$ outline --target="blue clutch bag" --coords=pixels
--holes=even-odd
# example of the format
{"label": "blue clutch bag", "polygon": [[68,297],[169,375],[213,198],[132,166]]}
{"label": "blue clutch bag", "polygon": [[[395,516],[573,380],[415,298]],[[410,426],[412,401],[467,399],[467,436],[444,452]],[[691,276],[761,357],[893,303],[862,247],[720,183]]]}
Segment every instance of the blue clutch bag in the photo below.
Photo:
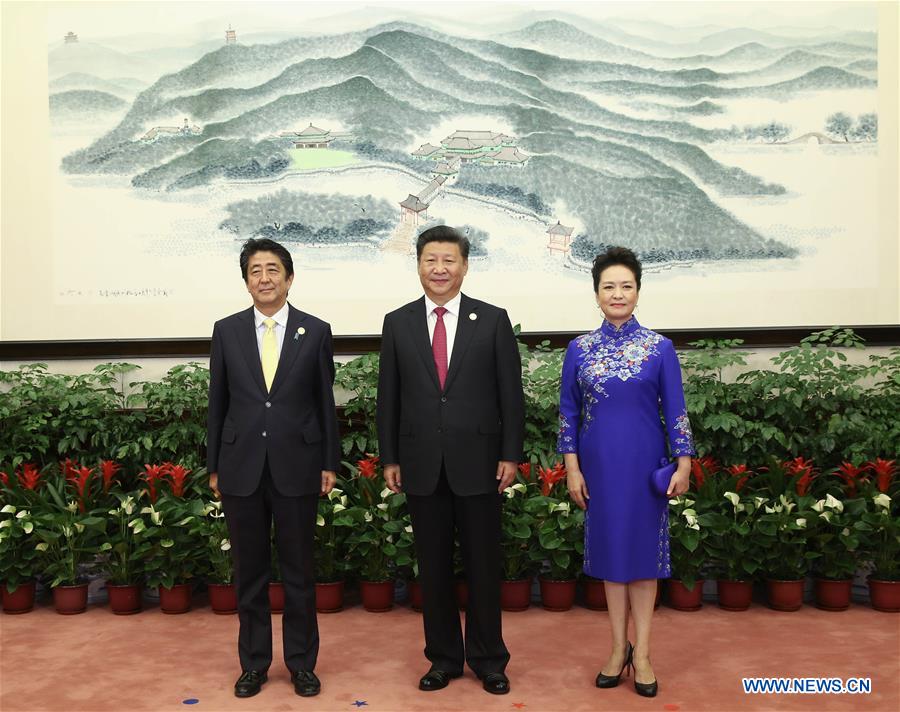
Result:
{"label": "blue clutch bag", "polygon": [[672,477],[677,468],[677,462],[670,462],[666,457],[660,460],[660,467],[652,472],[651,479],[651,487],[656,495],[666,498],[669,485]]}

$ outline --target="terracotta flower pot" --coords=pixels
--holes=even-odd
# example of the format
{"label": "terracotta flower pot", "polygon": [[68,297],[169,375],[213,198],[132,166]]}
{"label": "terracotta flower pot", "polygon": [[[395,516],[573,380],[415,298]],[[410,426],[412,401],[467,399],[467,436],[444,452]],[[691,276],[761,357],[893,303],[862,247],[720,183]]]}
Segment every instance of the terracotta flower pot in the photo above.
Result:
{"label": "terracotta flower pot", "polygon": [[175,584],[170,588],[159,586],[160,609],[164,614],[180,614],[185,613],[190,610],[192,591],[191,584],[185,583]]}
{"label": "terracotta flower pot", "polygon": [[460,578],[455,580],[454,592],[457,605],[460,610],[465,610],[468,599],[468,591],[467,580]]}
{"label": "terracotta flower pot", "polygon": [[53,599],[56,612],[63,615],[70,615],[83,613],[86,609],[87,601],[88,583],[68,585],[62,585],[53,587]]}
{"label": "terracotta flower pot", "polygon": [[409,603],[412,609],[418,612],[423,611],[423,597],[421,585],[419,581],[412,580],[407,583],[407,588],[409,596]]}
{"label": "terracotta flower pot", "polygon": [[540,578],[540,588],[543,608],[550,611],[565,611],[571,609],[574,602],[576,590],[576,580],[570,580],[556,581]]}
{"label": "terracotta flower pot", "polygon": [[124,584],[120,585],[107,583],[106,588],[108,594],[110,609],[113,614],[120,615],[128,615],[140,612],[142,608],[141,586],[137,584]]}
{"label": "terracotta flower pot", "polygon": [[782,611],[795,611],[800,609],[803,605],[804,579],[794,580],[779,580],[767,579],[767,592],[768,604],[772,609]]}
{"label": "terracotta flower pot", "polygon": [[279,581],[270,581],[268,591],[271,613],[283,613],[285,602],[284,584]]}
{"label": "terracotta flower pot", "polygon": [[523,611],[529,608],[530,604],[532,583],[531,579],[521,579],[519,580],[504,580],[501,584],[501,607],[503,611],[516,612]]}
{"label": "terracotta flower pot", "polygon": [[719,607],[725,610],[734,611],[742,611],[746,610],[750,607],[752,599],[752,582],[740,580],[717,580],[718,603]]}
{"label": "terracotta flower pot", "polygon": [[872,607],[876,610],[887,612],[900,612],[900,581],[881,580],[869,577],[868,581],[870,597]]}
{"label": "terracotta flower pot", "polygon": [[590,577],[584,578],[584,603],[586,607],[592,610],[607,610],[607,604],[604,581],[601,579],[597,579]]}
{"label": "terracotta flower pot", "polygon": [[35,597],[35,583],[34,580],[21,584],[10,594],[5,583],[0,584],[0,588],[2,588],[2,608],[5,614],[20,614],[29,612],[33,609]]}
{"label": "terracotta flower pot", "polygon": [[211,608],[214,614],[222,615],[233,614],[237,612],[237,599],[235,587],[233,583],[224,584],[220,583],[207,583],[207,592]]}
{"label": "terracotta flower pot", "polygon": [[833,580],[817,578],[815,581],[815,604],[817,608],[828,611],[842,611],[848,609],[850,605],[852,583],[852,579],[840,580]]}
{"label": "terracotta flower pot", "polygon": [[394,585],[394,581],[384,581],[376,582],[362,581],[360,583],[363,606],[368,612],[384,612],[389,610],[393,607]]}
{"label": "terracotta flower pot", "polygon": [[695,611],[702,608],[702,598],[703,580],[696,580],[692,589],[688,590],[681,580],[669,579],[668,584],[669,605],[674,609],[681,611]]}
{"label": "terracotta flower pot", "polygon": [[331,613],[340,611],[343,607],[343,601],[344,581],[335,581],[337,582],[315,583],[316,597],[316,608],[319,613]]}

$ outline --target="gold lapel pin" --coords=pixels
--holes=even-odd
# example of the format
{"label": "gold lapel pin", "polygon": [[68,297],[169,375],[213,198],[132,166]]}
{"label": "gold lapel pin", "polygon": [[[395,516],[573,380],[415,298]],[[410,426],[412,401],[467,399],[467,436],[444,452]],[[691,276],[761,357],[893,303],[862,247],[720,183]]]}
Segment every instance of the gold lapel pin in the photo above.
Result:
{"label": "gold lapel pin", "polygon": [[305,334],[306,332],[305,328],[301,326],[302,327],[298,327],[297,331],[294,337],[294,341],[299,340],[299,337]]}
{"label": "gold lapel pin", "polygon": [[473,312],[468,315],[470,320],[474,321],[475,320],[477,319],[477,314]]}

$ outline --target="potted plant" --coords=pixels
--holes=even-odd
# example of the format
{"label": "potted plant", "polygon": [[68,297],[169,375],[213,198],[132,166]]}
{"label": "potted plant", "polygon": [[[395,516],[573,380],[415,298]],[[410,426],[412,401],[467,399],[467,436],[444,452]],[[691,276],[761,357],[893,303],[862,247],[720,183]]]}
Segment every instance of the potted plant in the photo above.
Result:
{"label": "potted plant", "polygon": [[142,514],[147,514],[159,530],[148,553],[145,578],[147,585],[159,588],[160,606],[163,613],[174,614],[187,612],[191,607],[192,580],[198,573],[202,573],[206,560],[205,552],[206,542],[198,534],[197,520],[204,516],[204,502],[198,499],[187,500],[173,493],[165,492],[158,496],[156,503],[142,509]]}
{"label": "potted plant", "polygon": [[210,500],[205,503],[202,518],[195,519],[195,525],[198,529],[198,536],[205,542],[207,581],[207,593],[212,611],[216,614],[233,614],[237,612],[237,600],[233,578],[233,565],[231,555],[231,545],[221,501],[217,500]]}
{"label": "potted plant", "polygon": [[61,493],[51,481],[45,484],[49,497],[45,511],[33,517],[35,526],[36,548],[40,553],[41,569],[51,580],[54,602],[57,612],[66,615],[85,612],[87,603],[87,584],[85,580],[98,552],[105,527],[105,520],[91,512],[81,512],[78,501],[65,502]]}
{"label": "potted plant", "polygon": [[764,505],[764,510],[756,520],[752,536],[755,544],[764,552],[763,568],[767,581],[768,603],[774,610],[794,611],[802,607],[805,578],[810,570],[812,561],[818,555],[809,547],[815,515],[810,509],[812,498],[805,495],[782,494],[770,505]]}
{"label": "potted plant", "polygon": [[150,551],[153,528],[148,527],[139,505],[132,495],[114,493],[120,505],[108,511],[109,516],[106,521],[106,538],[100,547],[99,568],[105,576],[110,608],[114,614],[123,615],[138,613],[141,609],[141,586],[145,560]]}
{"label": "potted plant", "polygon": [[552,474],[541,467],[542,494],[528,500],[525,506],[527,512],[535,515],[537,536],[530,552],[533,563],[544,566],[544,573],[539,577],[543,607],[547,610],[562,611],[570,609],[574,602],[578,572],[582,569],[584,545],[584,512],[567,501],[553,496],[553,486],[564,479],[565,470],[559,465]]}
{"label": "potted plant", "polygon": [[672,573],[668,583],[669,604],[676,610],[689,611],[699,610],[702,606],[702,590],[703,586],[702,569],[706,562],[704,541],[710,532],[701,525],[697,507],[703,504],[692,497],[683,495],[669,500],[669,511],[670,560]]}
{"label": "potted plant", "polygon": [[872,565],[873,570],[868,580],[871,603],[876,610],[894,612],[900,611],[900,504],[898,495],[891,496],[883,491],[868,497],[866,510],[863,516],[864,527],[862,537],[864,558]]}
{"label": "potted plant", "polygon": [[418,563],[415,548],[415,542],[410,514],[406,511],[401,521],[402,528],[395,540],[396,553],[394,559],[396,573],[406,580],[408,599],[411,608],[416,611],[421,612],[423,608],[423,596],[420,583],[418,579]]}
{"label": "potted plant", "polygon": [[17,614],[31,611],[34,605],[35,589],[35,578],[38,552],[35,547],[34,524],[31,509],[17,507],[12,504],[5,504],[0,511],[0,586],[2,586],[2,606],[5,613]]}
{"label": "potted plant", "polygon": [[0,502],[3,506],[0,522],[0,584],[3,610],[8,613],[24,613],[33,609],[35,596],[35,576],[38,572],[38,552],[35,547],[33,514],[42,510],[46,506],[41,491],[43,473],[32,463],[25,463],[10,476],[5,472],[0,472]]}
{"label": "potted plant", "polygon": [[360,574],[360,585],[364,608],[372,613],[390,610],[393,605],[394,581],[394,558],[398,552],[396,543],[404,529],[404,519],[406,498],[404,494],[396,494],[386,487],[383,480],[377,471],[377,457],[370,457],[357,463],[357,468],[348,465],[351,470],[356,470],[356,480],[358,491],[358,504],[347,509],[344,513],[353,523],[347,538],[348,556],[353,567]]}
{"label": "potted plant", "polygon": [[327,496],[319,498],[316,524],[314,558],[316,586],[316,607],[319,612],[327,613],[340,611],[343,606],[343,594],[344,586],[343,571],[345,552],[346,527],[352,524],[352,519],[345,514],[349,500],[343,488],[335,487]]}
{"label": "potted plant", "polygon": [[842,501],[827,493],[825,498],[818,500],[811,508],[818,513],[815,537],[811,539],[811,546],[817,557],[814,562],[816,606],[822,610],[835,611],[846,610],[850,604],[852,579],[858,567],[858,553],[863,515],[867,503],[861,498]]}
{"label": "potted plant", "polygon": [[503,565],[501,589],[501,606],[504,611],[524,611],[530,606],[532,578],[535,565],[530,554],[533,547],[535,516],[526,510],[525,504],[528,497],[528,485],[519,480],[504,490],[505,497],[501,518],[501,552]]}
{"label": "potted plant", "polygon": [[752,597],[752,580],[759,572],[762,562],[762,551],[751,535],[755,520],[767,500],[760,496],[742,498],[737,492],[726,491],[715,509],[704,514],[701,526],[708,529],[707,549],[712,559],[712,565],[717,574],[718,605],[725,610],[736,611],[746,610],[750,606]]}

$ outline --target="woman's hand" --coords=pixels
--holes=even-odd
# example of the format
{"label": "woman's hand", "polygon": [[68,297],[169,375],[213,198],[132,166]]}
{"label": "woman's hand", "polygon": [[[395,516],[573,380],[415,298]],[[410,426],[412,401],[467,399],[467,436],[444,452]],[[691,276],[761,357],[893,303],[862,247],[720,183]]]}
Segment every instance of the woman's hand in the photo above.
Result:
{"label": "woman's hand", "polygon": [[584,511],[587,507],[587,501],[589,497],[588,491],[584,477],[580,470],[574,469],[567,469],[567,488],[569,495],[576,504]]}
{"label": "woman's hand", "polygon": [[691,457],[681,456],[678,459],[678,463],[676,471],[672,476],[667,491],[667,497],[677,497],[687,492],[689,485]]}

